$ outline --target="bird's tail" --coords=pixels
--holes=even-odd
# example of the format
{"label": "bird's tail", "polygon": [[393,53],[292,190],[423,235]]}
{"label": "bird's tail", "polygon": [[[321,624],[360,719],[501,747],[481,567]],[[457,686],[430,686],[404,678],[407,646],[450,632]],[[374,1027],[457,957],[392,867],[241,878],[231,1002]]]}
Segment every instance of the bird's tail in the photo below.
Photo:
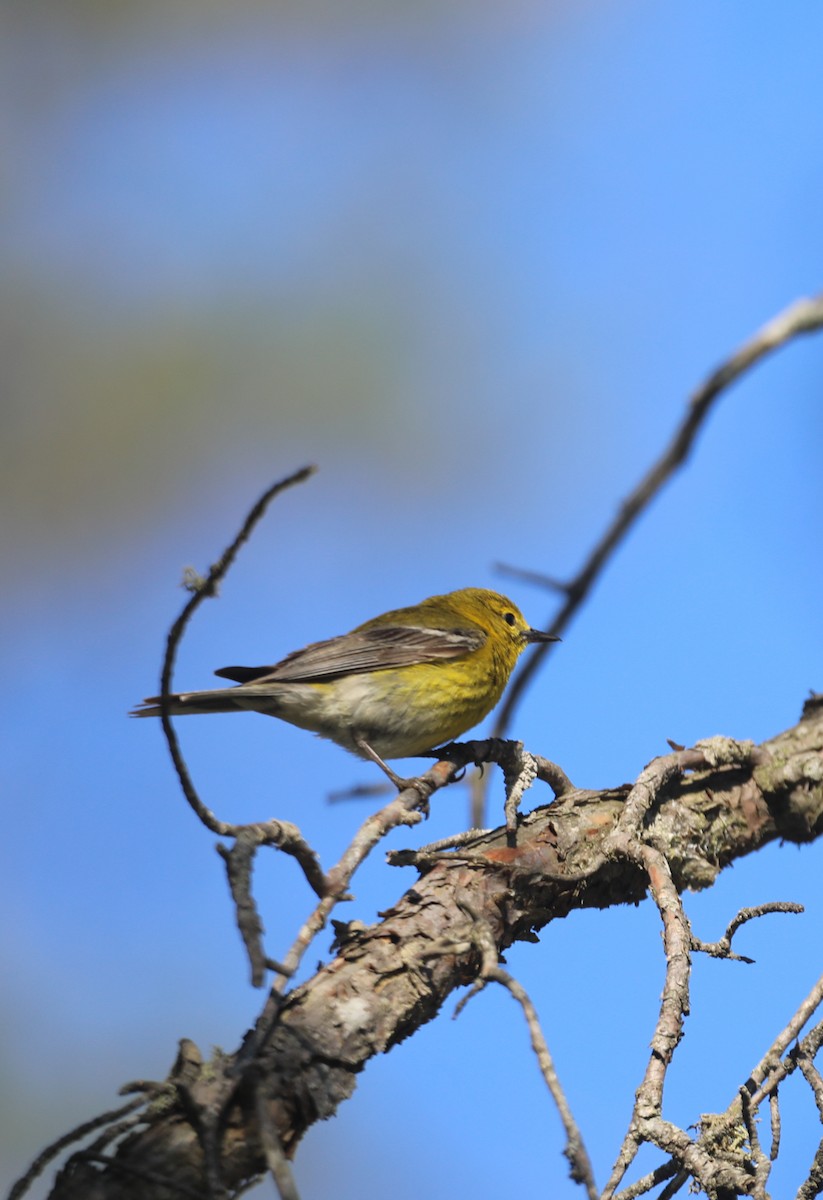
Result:
{"label": "bird's tail", "polygon": [[[169,714],[174,716],[192,714],[221,713],[243,711],[249,706],[238,703],[232,694],[233,689],[219,689],[169,695]],[[137,717],[157,717],[161,716],[160,696],[153,696],[143,700],[129,715]]]}

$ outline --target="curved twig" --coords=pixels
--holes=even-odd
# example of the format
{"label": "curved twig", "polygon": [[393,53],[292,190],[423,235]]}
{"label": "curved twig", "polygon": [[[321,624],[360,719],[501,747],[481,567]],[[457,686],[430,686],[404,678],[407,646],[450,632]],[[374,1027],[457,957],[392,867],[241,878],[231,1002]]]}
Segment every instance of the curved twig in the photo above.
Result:
{"label": "curved twig", "polygon": [[[561,589],[555,579],[548,580],[548,587],[565,592],[566,599],[549,626],[548,633],[559,634],[565,629],[616,549],[639,517],[673,474],[686,460],[715,400],[734,382],[761,359],[795,337],[823,328],[823,293],[796,301],[768,322],[713,372],[691,396],[685,414],[666,449],[622,503],[614,520],[593,548],[576,577]],[[505,736],[516,708],[526,688],[551,647],[552,643],[544,643],[534,647],[517,672],[499,711],[492,733],[496,738]],[[482,824],[482,817],[475,814],[474,824]]]}
{"label": "curved twig", "polygon": [[170,703],[171,681],[177,650],[188,622],[203,600],[216,594],[217,587],[232,565],[240,549],[248,539],[270,503],[280,492],[309,478],[317,469],[313,466],[307,466],[274,484],[264,492],[249,512],[236,536],[204,578],[195,577],[192,573],[187,583],[192,594],[168,633],[161,677],[159,700],[161,722],[175,769],[186,799],[202,823],[218,836],[232,836],[236,827],[218,819],[200,799],[191,779],[170,718]]}

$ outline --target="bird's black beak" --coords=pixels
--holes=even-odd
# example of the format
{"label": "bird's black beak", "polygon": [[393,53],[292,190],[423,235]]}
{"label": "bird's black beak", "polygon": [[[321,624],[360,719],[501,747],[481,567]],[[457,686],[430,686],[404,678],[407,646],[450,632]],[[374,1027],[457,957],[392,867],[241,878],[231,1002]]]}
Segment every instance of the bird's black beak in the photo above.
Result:
{"label": "bird's black beak", "polygon": [[558,636],[540,631],[530,627],[523,635],[526,643],[545,643],[556,642],[562,640]]}

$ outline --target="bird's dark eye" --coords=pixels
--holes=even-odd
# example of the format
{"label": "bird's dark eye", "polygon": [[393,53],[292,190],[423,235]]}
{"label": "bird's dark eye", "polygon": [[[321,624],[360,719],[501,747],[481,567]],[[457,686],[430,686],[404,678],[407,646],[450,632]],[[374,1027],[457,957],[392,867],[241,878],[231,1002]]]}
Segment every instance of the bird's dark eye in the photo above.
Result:
{"label": "bird's dark eye", "polygon": [[516,622],[515,614],[511,612],[504,613],[504,619],[509,626],[514,626]]}

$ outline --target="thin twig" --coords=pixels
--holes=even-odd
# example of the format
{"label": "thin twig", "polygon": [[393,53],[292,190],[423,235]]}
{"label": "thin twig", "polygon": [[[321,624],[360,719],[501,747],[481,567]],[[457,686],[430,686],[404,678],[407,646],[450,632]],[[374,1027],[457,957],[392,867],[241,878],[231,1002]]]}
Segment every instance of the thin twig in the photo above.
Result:
{"label": "thin twig", "polygon": [[748,1089],[744,1086],[739,1089],[742,1116],[749,1144],[751,1160],[755,1170],[753,1190],[751,1194],[758,1200],[768,1200],[765,1188],[771,1169],[771,1163],[762,1150],[757,1129],[756,1119]]}
{"label": "thin twig", "polygon": [[769,1097],[770,1123],[771,1138],[770,1159],[773,1163],[776,1161],[779,1154],[781,1135],[781,1120],[779,1104],[779,1089],[776,1087],[771,1093]]}
{"label": "thin twig", "polygon": [[293,975],[313,940],[326,925],[334,908],[349,895],[347,891],[352,876],[373,848],[393,829],[403,825],[412,826],[424,819],[422,812],[432,794],[453,781],[458,773],[458,766],[444,760],[436,763],[426,773],[411,781],[411,785],[398,794],[382,809],[370,815],[360,828],[338,863],[327,875],[327,892],[304,923],[283,962],[283,972],[275,982],[265,1005],[236,1062],[237,1080],[254,1065],[254,1060],[274,1029],[282,1001],[282,994],[289,977]]}
{"label": "thin twig", "polygon": [[[780,1082],[799,1067],[802,1071],[804,1063],[811,1064],[823,1040],[823,1023],[816,1025],[787,1058],[782,1057],[823,999],[823,976],[801,1004],[784,1030],[779,1034],[750,1075],[745,1086],[749,1111],[753,1115],[768,1096],[770,1107],[772,1143],[769,1158],[770,1163],[775,1161],[779,1151],[781,1127],[777,1095]],[[697,1146],[711,1155],[713,1146],[727,1137],[745,1116],[741,1108],[741,1097],[738,1093],[724,1113],[714,1116],[710,1123],[706,1117],[701,1120],[702,1127]],[[798,1197],[802,1194],[809,1198],[819,1193],[813,1190],[816,1169],[813,1165],[806,1192],[801,1188]],[[670,1165],[678,1163],[677,1155],[673,1155]],[[820,1092],[819,1106],[823,1106],[823,1091]],[[823,1159],[818,1151],[820,1165],[823,1170]],[[812,1083],[817,1103],[818,1095]]]}
{"label": "thin twig", "polygon": [[782,1057],[788,1048],[799,1036],[802,1029],[823,1001],[823,976],[821,976],[793,1015],[787,1025],[777,1036],[765,1054],[750,1074],[752,1097],[752,1104],[756,1108],[762,1101],[793,1068],[782,1063]]}
{"label": "thin twig", "polygon": [[[689,1173],[678,1168],[676,1173],[659,1195],[658,1200],[673,1200],[673,1198],[685,1185],[689,1180]],[[676,1168],[677,1164],[673,1161],[669,1164],[672,1168]]]}
{"label": "thin twig", "polygon": [[823,1121],[823,1079],[811,1058],[807,1053],[802,1053],[798,1058],[798,1066],[812,1090],[820,1119]]}
{"label": "thin twig", "polygon": [[[414,861],[403,862],[402,865],[414,865],[425,862],[427,857],[439,854],[444,851],[459,848],[470,844],[477,839],[487,837],[493,833],[493,829],[472,829],[458,832],[454,834],[422,846],[418,850],[410,852],[414,855]],[[401,865],[395,860],[395,856],[404,852],[395,851],[386,856],[391,865]]]}
{"label": "thin twig", "polygon": [[559,1080],[535,1007],[526,990],[513,976],[498,965],[498,951],[494,936],[489,925],[464,896],[456,901],[467,917],[464,938],[452,937],[431,944],[428,957],[465,955],[474,949],[480,956],[477,980],[467,994],[456,1005],[454,1017],[458,1016],[470,1000],[484,989],[489,982],[495,982],[504,987],[521,1006],[529,1031],[532,1048],[536,1056],[541,1073],[558,1110],[566,1135],[564,1154],[569,1163],[572,1181],[583,1184],[590,1200],[597,1200],[598,1194],[589,1157],[579,1129]]}
{"label": "thin twig", "polygon": [[219,820],[201,800],[193,784],[180,748],[170,717],[170,697],[172,676],[177,649],[189,620],[205,598],[214,596],[218,585],[233,563],[240,549],[248,539],[270,503],[280,492],[309,478],[317,468],[309,465],[268,488],[251,509],[237,535],[215,564],[211,566],[205,578],[195,581],[190,598],[169,631],[161,674],[159,701],[161,721],[173,763],[186,799],[203,824],[218,836],[232,836],[233,827]]}
{"label": "thin twig", "polygon": [[259,1084],[255,1091],[255,1110],[261,1144],[271,1176],[281,1200],[300,1200],[296,1184],[264,1095],[262,1088]]}
{"label": "thin twig", "polygon": [[506,988],[521,1007],[528,1026],[532,1046],[542,1075],[555,1104],[566,1134],[566,1143],[564,1154],[569,1163],[572,1181],[583,1185],[590,1200],[596,1200],[599,1194],[595,1184],[591,1162],[580,1132],[560,1082],[535,1008],[528,994],[521,984],[502,968],[495,966],[486,971],[485,978]]}
{"label": "thin twig", "polygon": [[240,831],[231,849],[219,842],[215,847],[225,862],[228,882],[234,903],[237,925],[250,962],[252,987],[261,987],[265,979],[266,957],[263,942],[264,927],[252,894],[251,881],[254,858],[261,842],[250,829]]}
{"label": "thin twig", "polygon": [[251,873],[255,851],[258,845],[273,845],[292,855],[300,864],[309,883],[318,895],[325,894],[325,882],[317,858],[296,827],[290,823],[273,821],[244,826],[239,826],[220,820],[201,800],[188,771],[170,715],[171,679],[178,646],[192,616],[203,600],[216,594],[218,586],[272,501],[280,492],[305,480],[314,472],[315,467],[305,467],[268,488],[250,510],[236,536],[204,578],[195,577],[191,572],[189,584],[192,594],[169,631],[162,669],[159,702],[162,725],[174,766],[183,792],[190,806],[204,825],[219,836],[236,838],[235,847],[230,851],[218,846],[226,861],[229,881],[235,903],[238,927],[249,957],[253,983],[262,986],[267,960],[261,942],[262,926],[251,892]]}
{"label": "thin twig", "polygon": [[[666,482],[686,460],[714,402],[721,393],[762,358],[797,336],[823,328],[823,294],[815,297],[794,302],[765,325],[715,370],[691,396],[685,414],[666,449],[620,506],[616,517],[592,550],[577,576],[565,587],[566,599],[547,631],[557,635],[565,629],[620,543]],[[505,736],[517,705],[536,671],[551,648],[551,643],[542,643],[533,649],[516,674],[500,709],[492,733],[497,737]],[[482,815],[473,823],[482,824]]]}
{"label": "thin twig", "polygon": [[801,913],[805,911],[802,905],[792,902],[769,902],[760,905],[741,909],[729,924],[722,938],[712,943],[705,942],[693,936],[691,946],[692,950],[707,954],[712,957],[723,958],[753,964],[755,960],[732,952],[731,945],[734,935],[741,926],[749,921],[771,913]]}
{"label": "thin twig", "polygon": [[171,1179],[160,1171],[155,1171],[123,1162],[119,1158],[89,1152],[80,1154],[76,1157],[85,1161],[98,1163],[114,1175],[121,1175],[132,1183],[138,1180],[151,1186],[152,1192],[173,1192],[186,1200],[204,1200],[202,1192],[179,1181]]}
{"label": "thin twig", "polygon": [[518,580],[539,586],[547,590],[568,594],[569,586],[567,582],[539,571],[532,570],[503,562],[492,563],[492,570]]}
{"label": "thin twig", "polygon": [[[692,1158],[690,1138],[661,1119],[663,1085],[674,1052],[682,1036],[684,1020],[689,1011],[690,935],[689,924],[665,857],[651,846],[628,841],[623,848],[625,855],[643,867],[649,879],[650,890],[663,922],[666,974],[657,1023],[651,1043],[651,1053],[643,1079],[637,1091],[631,1120],[603,1195],[604,1199],[612,1197],[643,1142],[650,1141],[679,1159],[686,1141]],[[643,787],[639,797],[649,805],[655,801],[655,795]],[[661,782],[668,777],[662,772],[657,776]]]}
{"label": "thin twig", "polygon": [[[638,1197],[648,1192],[659,1184],[671,1179],[679,1173],[683,1177],[676,1191],[687,1181],[687,1176],[680,1172],[676,1163],[670,1161],[637,1180],[633,1184],[616,1194],[615,1200],[634,1200]],[[665,1193],[661,1193],[661,1200]]]}
{"label": "thin twig", "polygon": [[[506,771],[512,771],[516,762],[524,764],[522,743],[510,740],[493,737],[488,739],[451,743],[437,748],[426,755],[451,761],[463,768],[472,765],[481,767],[481,772],[475,774],[470,783],[472,797],[470,806],[472,818],[484,812],[482,766],[493,761],[502,767],[506,778]],[[536,774],[531,776],[550,785],[557,800],[574,789],[572,782],[558,765],[543,757],[529,754],[531,765],[527,768],[536,767]],[[507,825],[511,833],[514,828],[514,815],[523,791],[512,797],[507,784]],[[479,827],[480,821],[472,819],[471,825]]]}
{"label": "thin twig", "polygon": [[[612,1197],[643,1142],[652,1142],[672,1157],[672,1163],[692,1174],[695,1180],[708,1189],[724,1182],[735,1187],[743,1177],[733,1165],[719,1165],[706,1153],[704,1137],[695,1142],[682,1130],[661,1118],[663,1085],[674,1052],[682,1036],[684,1019],[689,1010],[690,951],[696,944],[664,854],[642,840],[642,831],[649,813],[660,802],[668,785],[684,770],[702,767],[753,766],[755,746],[726,738],[712,738],[699,743],[693,750],[682,749],[654,760],[641,773],[628,796],[616,826],[604,843],[603,856],[624,858],[643,867],[663,922],[666,960],[666,978],[648,1066],[637,1093],[632,1117],[602,1198]],[[740,912],[730,924],[725,934],[729,942],[741,924],[766,911],[795,911],[797,906],[778,903]],[[673,1195],[684,1182],[676,1174],[664,1192]]]}
{"label": "thin twig", "polygon": [[215,847],[226,864],[227,876],[235,908],[237,924],[250,962],[252,986],[262,986],[270,959],[265,953],[262,940],[263,926],[252,891],[251,882],[255,856],[260,846],[268,845],[275,846],[291,854],[300,864],[307,880],[317,895],[322,898],[328,892],[328,883],[321,869],[315,853],[292,823],[272,820],[235,827],[235,843],[230,849],[220,842]]}
{"label": "thin twig", "polygon": [[46,1146],[32,1163],[27,1172],[15,1182],[8,1194],[7,1200],[19,1200],[50,1163],[67,1147],[81,1140],[98,1129],[129,1114],[146,1105],[148,1099],[143,1095],[116,1109],[105,1112],[81,1124]]}
{"label": "thin twig", "polygon": [[516,843],[518,809],[526,790],[531,787],[538,774],[538,767],[535,759],[523,746],[522,742],[509,742],[511,754],[502,764],[506,795],[504,808],[507,836],[510,846]]}
{"label": "thin twig", "polygon": [[807,1178],[797,1193],[796,1200],[812,1200],[823,1192],[823,1140],[819,1145]]}
{"label": "thin twig", "polygon": [[[719,1183],[722,1176],[734,1182],[740,1174],[733,1167],[717,1167],[699,1143],[695,1143],[686,1133],[662,1118],[663,1087],[672,1056],[682,1036],[684,1020],[689,1010],[689,986],[692,938],[689,923],[665,856],[643,840],[643,831],[648,815],[661,800],[668,785],[687,767],[693,767],[718,754],[724,763],[750,759],[751,750],[728,739],[716,739],[716,744],[702,744],[698,751],[678,751],[654,760],[641,773],[628,795],[615,829],[604,842],[603,856],[624,858],[642,867],[649,881],[651,895],[657,905],[663,923],[666,976],[657,1022],[651,1044],[652,1051],[642,1083],[637,1091],[632,1116],[602,1198],[611,1199],[643,1142],[651,1142],[672,1156],[673,1161],[689,1171],[704,1187]],[[676,1176],[666,1190],[679,1189]]]}

